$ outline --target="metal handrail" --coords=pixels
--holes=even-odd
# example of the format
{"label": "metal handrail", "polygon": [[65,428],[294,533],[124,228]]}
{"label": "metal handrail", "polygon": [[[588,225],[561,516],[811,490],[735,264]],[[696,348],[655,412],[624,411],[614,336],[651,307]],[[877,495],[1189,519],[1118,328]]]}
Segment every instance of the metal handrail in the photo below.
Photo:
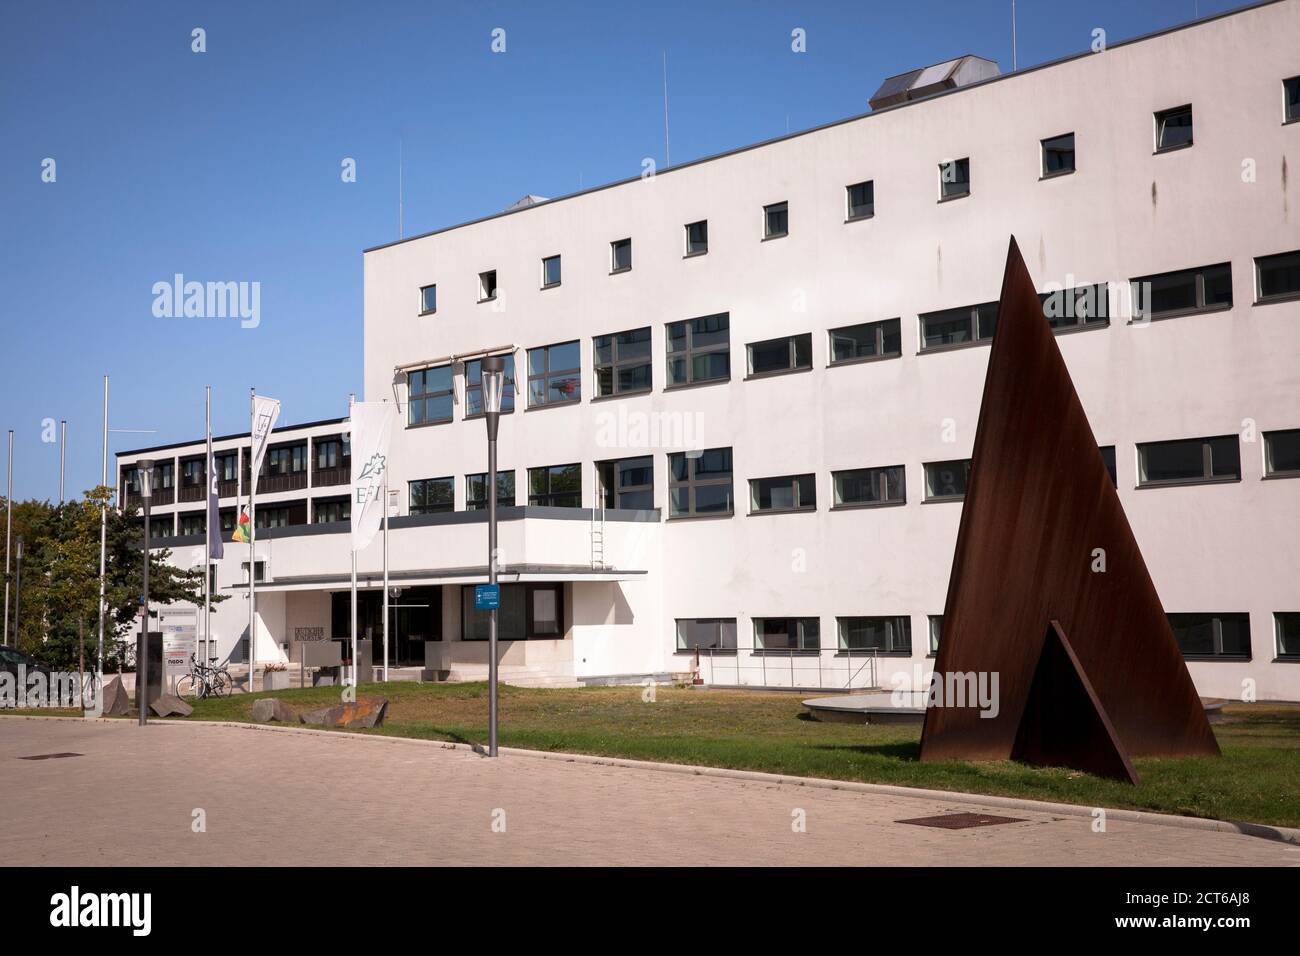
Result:
{"label": "metal handrail", "polygon": [[[832,690],[872,689],[879,686],[878,649],[857,650],[861,662],[854,669],[854,650],[850,648],[761,648],[750,646],[737,648],[694,648],[701,660],[708,659],[708,674],[699,674],[703,682],[714,686],[788,688]],[[817,667],[797,668],[795,662],[815,660]],[[755,681],[745,680],[743,671],[758,672],[759,679]],[[751,662],[756,656],[760,661],[745,666],[741,658],[747,651]],[[786,664],[767,665],[769,656],[778,660],[785,656]],[[859,683],[858,679],[865,671],[869,671],[869,678]],[[801,682],[800,669],[811,679]],[[829,653],[832,665],[828,668],[824,659]],[[834,666],[842,656],[844,666]],[[724,664],[729,658],[735,661],[729,666]],[[735,680],[729,683],[726,678],[733,675]]]}

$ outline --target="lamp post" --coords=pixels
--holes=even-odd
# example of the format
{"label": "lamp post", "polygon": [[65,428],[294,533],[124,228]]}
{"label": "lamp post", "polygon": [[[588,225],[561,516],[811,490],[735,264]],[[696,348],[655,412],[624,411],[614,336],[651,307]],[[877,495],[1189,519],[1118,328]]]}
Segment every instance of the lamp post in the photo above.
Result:
{"label": "lamp post", "polygon": [[13,633],[12,642],[15,649],[19,646],[18,636],[19,630],[20,605],[21,593],[21,570],[24,542],[23,536],[19,535],[16,540],[16,577],[14,610]]}
{"label": "lamp post", "polygon": [[141,600],[141,636],[137,654],[137,703],[139,711],[138,724],[143,727],[147,722],[148,702],[148,636],[149,614],[150,522],[154,460],[145,459],[137,462],[140,479],[140,496],[142,501],[144,518],[143,565],[143,590]]}
{"label": "lamp post", "polygon": [[[500,356],[485,356],[481,363],[482,393],[488,440],[488,541],[489,545],[488,582],[491,586],[497,583],[497,439],[504,378],[504,359]],[[498,610],[492,607],[489,613],[489,756],[495,758],[498,754]]]}

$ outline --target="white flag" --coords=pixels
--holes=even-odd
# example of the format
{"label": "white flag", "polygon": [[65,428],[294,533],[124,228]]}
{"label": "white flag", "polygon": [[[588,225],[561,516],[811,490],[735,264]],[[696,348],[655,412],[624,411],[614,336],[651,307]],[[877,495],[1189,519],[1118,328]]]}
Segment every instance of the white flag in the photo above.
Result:
{"label": "white flag", "polygon": [[252,415],[252,439],[251,486],[252,494],[256,493],[258,478],[270,435],[280,413],[280,401],[260,396],[254,396]]}
{"label": "white flag", "polygon": [[390,439],[396,411],[395,402],[372,402],[351,404],[351,525],[353,550],[360,551],[368,545],[378,530],[384,505],[382,501],[384,480],[387,471]]}

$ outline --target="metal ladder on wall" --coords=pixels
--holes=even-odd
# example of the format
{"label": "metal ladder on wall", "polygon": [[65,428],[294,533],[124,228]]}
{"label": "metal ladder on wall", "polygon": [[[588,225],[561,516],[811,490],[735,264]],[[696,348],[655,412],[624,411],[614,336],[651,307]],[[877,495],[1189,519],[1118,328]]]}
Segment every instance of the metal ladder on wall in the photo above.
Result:
{"label": "metal ladder on wall", "polygon": [[600,484],[599,468],[597,470],[595,487],[597,494],[591,514],[590,536],[591,546],[591,564],[592,570],[605,570],[604,537],[605,512],[603,490]]}

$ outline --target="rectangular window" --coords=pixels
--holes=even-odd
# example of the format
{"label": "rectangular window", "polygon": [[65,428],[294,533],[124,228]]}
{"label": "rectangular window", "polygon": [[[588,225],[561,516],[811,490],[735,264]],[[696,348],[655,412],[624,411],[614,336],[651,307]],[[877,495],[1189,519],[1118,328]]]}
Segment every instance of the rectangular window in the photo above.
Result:
{"label": "rectangular window", "polygon": [[[465,386],[465,419],[482,415],[484,411],[482,389],[482,359],[475,359],[464,362]],[[514,355],[501,356],[504,360],[503,380],[500,411],[504,414],[513,412],[515,397],[515,384]]]}
{"label": "rectangular window", "polygon": [[920,316],[922,352],[991,339],[995,331],[998,306],[996,301],[976,305],[927,313]]}
{"label": "rectangular window", "polygon": [[265,476],[278,476],[302,473],[307,470],[307,445],[268,448],[264,472]]}
{"label": "rectangular window", "polygon": [[654,479],[653,458],[649,456],[597,462],[597,471],[600,483],[599,492],[602,505],[605,509],[648,510],[654,508]]}
{"label": "rectangular window", "polygon": [[910,618],[905,616],[876,616],[872,617],[837,617],[838,645],[840,651],[875,651],[881,654],[911,655]]}
{"label": "rectangular window", "polygon": [[732,448],[715,448],[692,454],[676,453],[668,455],[670,486],[670,517],[698,515],[729,515],[734,511],[733,494]]}
{"label": "rectangular window", "polygon": [[964,498],[968,487],[970,471],[970,459],[962,459],[928,463],[924,464],[925,484],[925,500],[960,500]]}
{"label": "rectangular window", "polygon": [[1276,656],[1281,659],[1300,659],[1300,612],[1276,612],[1274,616],[1275,622],[1276,646]]}
{"label": "rectangular window", "polygon": [[201,487],[204,483],[204,459],[190,459],[182,461],[182,488]]}
{"label": "rectangular window", "polygon": [[237,482],[238,466],[238,452],[230,452],[223,454],[214,454],[214,465],[220,482]]}
{"label": "rectangular window", "polygon": [[1251,654],[1249,615],[1245,613],[1168,613],[1167,617],[1181,651],[1186,658],[1217,658],[1221,657],[1250,660]]}
{"label": "rectangular window", "polygon": [[870,218],[874,215],[874,181],[869,181],[846,186],[847,213],[845,217],[847,221]]}
{"label": "rectangular window", "polygon": [[667,386],[691,384],[702,382],[728,380],[730,376],[729,351],[729,313],[721,313],[668,324],[666,328],[667,352]]}
{"label": "rectangular window", "polygon": [[482,302],[493,300],[497,297],[497,274],[496,270],[490,270],[479,274],[479,301]]}
{"label": "rectangular window", "polygon": [[1145,443],[1137,445],[1139,462],[1139,486],[1240,479],[1239,443],[1236,435]]}
{"label": "rectangular window", "polygon": [[185,536],[205,535],[206,531],[206,517],[205,512],[199,511],[179,515],[180,529],[180,535]]}
{"label": "rectangular window", "polygon": [[453,416],[453,373],[450,365],[408,372],[408,426],[414,426],[450,422]]}
{"label": "rectangular window", "polygon": [[632,240],[628,238],[611,242],[611,273],[618,273],[630,271],[632,267]]}
{"label": "rectangular window", "polygon": [[1073,132],[1041,140],[1041,156],[1042,160],[1041,175],[1046,178],[1075,172],[1075,134]]}
{"label": "rectangular window", "polygon": [[1108,446],[1099,446],[1099,450],[1113,486],[1117,488],[1117,472],[1116,453],[1115,446],[1112,445]]}
{"label": "rectangular window", "polygon": [[605,396],[649,391],[652,387],[651,327],[645,327],[628,331],[594,337],[593,350],[597,396]]}
{"label": "rectangular window", "polygon": [[677,651],[689,651],[699,649],[726,650],[734,653],[737,647],[737,627],[735,618],[707,618],[703,619],[676,619]]}
{"label": "rectangular window", "polygon": [[762,651],[820,651],[820,622],[818,617],[805,617],[803,618],[754,618],[754,649]]}
{"label": "rectangular window", "polygon": [[863,359],[901,356],[901,320],[894,318],[829,330],[831,365]]}
{"label": "rectangular window", "polygon": [[768,340],[747,345],[749,373],[752,377],[788,371],[811,369],[811,332]]}
{"label": "rectangular window", "polygon": [[816,510],[815,474],[771,478],[750,479],[751,513],[805,511]]}
{"label": "rectangular window", "polygon": [[338,523],[350,520],[350,499],[346,497],[341,498],[317,499],[313,504],[313,523]]}
{"label": "rectangular window", "polygon": [[[174,535],[172,515],[150,517],[149,526],[149,533],[151,540],[169,538]],[[263,527],[261,510],[258,513],[259,527]],[[276,509],[268,509],[272,512]]]}
{"label": "rectangular window", "polygon": [[1132,296],[1135,318],[1159,319],[1201,312],[1230,308],[1233,301],[1230,262],[1215,265],[1142,277],[1132,280]]}
{"label": "rectangular window", "polygon": [[1300,119],[1300,76],[1283,80],[1284,104],[1284,122],[1294,122]]}
{"label": "rectangular window", "polygon": [[289,507],[258,507],[256,511],[256,525],[257,529],[286,527],[291,524]]}
{"label": "rectangular window", "polygon": [[318,470],[333,469],[341,466],[342,456],[342,442],[338,439],[328,439],[326,440],[317,440],[313,443],[316,456],[316,466]]}
{"label": "rectangular window", "polygon": [[838,471],[832,473],[834,508],[857,507],[890,504],[902,504],[906,502],[905,470],[903,465]]}
{"label": "rectangular window", "polygon": [[966,196],[970,194],[970,182],[969,161],[968,157],[954,160],[945,161],[939,164],[940,192],[940,201]]}
{"label": "rectangular window", "polygon": [[417,480],[409,482],[409,514],[418,515],[453,512],[454,508],[454,480],[450,477]]}
{"label": "rectangular window", "polygon": [[437,289],[436,285],[429,285],[420,288],[420,314],[428,314],[436,312],[436,297]]}
{"label": "rectangular window", "polygon": [[1300,429],[1290,429],[1264,433],[1265,453],[1265,474],[1271,476],[1282,476],[1293,477],[1300,476]]}
{"label": "rectangular window", "polygon": [[528,350],[529,376],[529,408],[580,401],[581,396],[580,385],[580,346],[577,340]]}
{"label": "rectangular window", "polygon": [[788,235],[788,202],[780,202],[764,206],[764,238],[774,238]]}
{"label": "rectangular window", "polygon": [[1044,315],[1052,329],[1059,331],[1088,327],[1105,326],[1109,324],[1109,296],[1107,283],[1100,283],[1039,293]]}
{"label": "rectangular window", "polygon": [[543,289],[555,287],[561,284],[561,259],[559,255],[542,258],[541,263],[542,278],[541,285]]}
{"label": "rectangular window", "polygon": [[[512,584],[501,584],[500,605],[498,613],[498,640],[556,640],[564,638],[564,586],[557,583]],[[461,590],[462,630],[463,639],[469,641],[485,641],[489,639],[490,612],[486,610],[475,610],[474,586],[463,586]]]}
{"label": "rectangular window", "polygon": [[535,507],[554,507],[577,508],[581,507],[581,464],[576,464],[532,468],[528,469],[529,487],[528,505]]}
{"label": "rectangular window", "polygon": [[943,615],[928,615],[929,644],[929,652],[932,656],[937,654],[942,637]]}
{"label": "rectangular window", "polygon": [[702,255],[708,252],[708,226],[707,219],[685,225],[686,256]]}
{"label": "rectangular window", "polygon": [[1300,296],[1300,250],[1269,256],[1255,258],[1257,302],[1295,298]]}
{"label": "rectangular window", "polygon": [[[488,510],[488,477],[486,472],[466,475],[466,511]],[[515,470],[499,471],[497,475],[497,507],[515,507]]]}
{"label": "rectangular window", "polygon": [[1186,105],[1154,114],[1156,137],[1156,153],[1163,152],[1192,145],[1193,139],[1193,128],[1192,105]]}

